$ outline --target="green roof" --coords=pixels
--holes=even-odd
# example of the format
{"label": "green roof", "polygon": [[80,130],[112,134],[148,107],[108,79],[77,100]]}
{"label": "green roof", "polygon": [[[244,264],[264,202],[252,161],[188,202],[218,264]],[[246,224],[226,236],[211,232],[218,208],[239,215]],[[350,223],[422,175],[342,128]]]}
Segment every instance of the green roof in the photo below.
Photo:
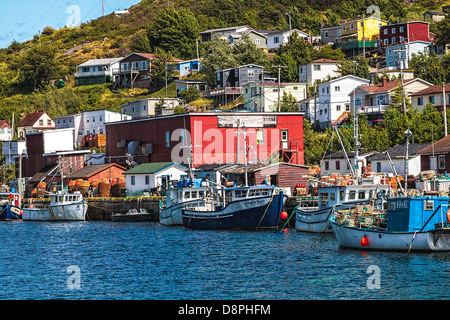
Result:
{"label": "green roof", "polygon": [[156,163],[144,163],[137,166],[129,170],[124,172],[123,174],[152,174],[172,165],[175,165],[188,169],[182,165],[179,164],[174,162],[158,162]]}

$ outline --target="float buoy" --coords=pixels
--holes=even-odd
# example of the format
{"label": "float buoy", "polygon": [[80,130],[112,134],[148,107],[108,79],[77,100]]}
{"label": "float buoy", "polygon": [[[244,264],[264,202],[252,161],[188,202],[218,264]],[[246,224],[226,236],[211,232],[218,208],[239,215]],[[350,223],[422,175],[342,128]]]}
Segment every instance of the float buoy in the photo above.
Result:
{"label": "float buoy", "polygon": [[369,245],[369,242],[367,237],[365,236],[363,236],[360,242],[361,246],[365,247]]}
{"label": "float buoy", "polygon": [[286,211],[282,211],[280,215],[280,216],[282,219],[286,219],[287,217],[288,216]]}

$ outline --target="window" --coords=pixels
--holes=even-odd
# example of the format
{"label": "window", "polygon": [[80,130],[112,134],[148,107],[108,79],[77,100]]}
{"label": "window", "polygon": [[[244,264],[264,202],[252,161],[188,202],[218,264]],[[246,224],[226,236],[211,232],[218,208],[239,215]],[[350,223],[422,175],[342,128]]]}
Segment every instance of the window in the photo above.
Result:
{"label": "window", "polygon": [[257,46],[258,45],[260,44],[260,39],[255,39],[254,42]]}
{"label": "window", "polygon": [[166,131],[166,147],[170,147],[170,132],[168,131]]}
{"label": "window", "polygon": [[47,121],[47,126],[50,126],[48,127],[52,126],[52,122],[49,118]]}
{"label": "window", "polygon": [[341,111],[341,106],[339,105],[337,105],[336,108],[337,111]]}
{"label": "window", "polygon": [[358,199],[365,199],[365,191],[359,191],[358,194]]}
{"label": "window", "polygon": [[327,203],[328,205],[328,197],[329,197],[328,193],[322,193],[320,194],[321,202],[321,203],[326,205]]}
{"label": "window", "polygon": [[423,97],[418,97],[417,100],[417,104],[421,106],[422,104],[423,106]]}
{"label": "window", "polygon": [[325,170],[329,170],[329,161],[325,161]]}
{"label": "window", "polygon": [[328,38],[328,31],[324,31],[324,38]]}
{"label": "window", "polygon": [[392,34],[395,34],[396,32],[396,28],[392,28],[391,31]]}
{"label": "window", "polygon": [[280,43],[280,41],[279,37],[274,37],[274,43]]}
{"label": "window", "polygon": [[131,185],[135,185],[135,176],[131,176],[130,179],[131,177]]}
{"label": "window", "polygon": [[129,62],[124,62],[126,63],[122,63],[121,66],[121,70],[124,71],[129,71],[130,69]]}
{"label": "window", "polygon": [[253,69],[248,69],[248,76],[250,77],[254,77],[255,74]]}
{"label": "window", "polygon": [[376,172],[381,172],[381,162],[377,162],[376,165]]}
{"label": "window", "polygon": [[349,192],[349,200],[354,200],[356,197],[356,191],[353,190]]}
{"label": "window", "polygon": [[429,96],[428,99],[430,103],[434,104],[435,102],[434,96]]}
{"label": "window", "polygon": [[139,61],[135,61],[133,62],[132,63],[132,70],[139,70]]}
{"label": "window", "polygon": [[353,30],[354,29],[354,25],[352,22],[350,25],[350,29]]}
{"label": "window", "polygon": [[142,70],[147,70],[148,68],[148,61],[140,61],[139,64],[139,69]]}
{"label": "window", "polygon": [[145,185],[149,185],[150,183],[150,176],[149,175],[145,175]]}
{"label": "window", "polygon": [[314,71],[320,71],[321,70],[321,66],[319,65],[314,65],[313,68]]}
{"label": "window", "polygon": [[425,201],[424,204],[424,210],[434,210],[434,201]]}
{"label": "window", "polygon": [[446,163],[445,155],[440,155],[438,156],[439,164],[439,169],[445,169],[446,166],[444,165],[446,164],[445,161]]}
{"label": "window", "polygon": [[41,126],[41,128],[44,124],[44,123],[43,119],[40,119],[39,122],[39,126]]}
{"label": "window", "polygon": [[391,44],[395,44],[396,43],[396,39],[397,38],[393,37],[391,39]]}
{"label": "window", "polygon": [[388,39],[384,39],[384,44],[387,45],[388,45],[389,41]]}
{"label": "window", "polygon": [[95,122],[95,117],[93,116],[92,118],[92,122]]}
{"label": "window", "polygon": [[364,27],[364,22],[360,22],[360,26],[363,27]]}
{"label": "window", "polygon": [[345,31],[346,29],[346,25],[343,25],[342,27],[342,31]]}
{"label": "window", "polygon": [[288,130],[281,130],[281,141],[288,141]]}
{"label": "window", "polygon": [[338,92],[340,91],[340,86],[335,86],[335,91]]}
{"label": "window", "polygon": [[257,144],[263,144],[264,142],[264,130],[262,129],[256,129],[256,136]]}
{"label": "window", "polygon": [[360,107],[362,106],[362,98],[360,97],[356,98],[355,99],[355,106]]}
{"label": "window", "polygon": [[387,35],[388,33],[388,29],[384,29],[384,34]]}
{"label": "window", "polygon": [[404,27],[399,27],[399,31],[401,34],[404,30]]}
{"label": "window", "polygon": [[340,162],[338,159],[335,163],[336,170],[340,170]]}

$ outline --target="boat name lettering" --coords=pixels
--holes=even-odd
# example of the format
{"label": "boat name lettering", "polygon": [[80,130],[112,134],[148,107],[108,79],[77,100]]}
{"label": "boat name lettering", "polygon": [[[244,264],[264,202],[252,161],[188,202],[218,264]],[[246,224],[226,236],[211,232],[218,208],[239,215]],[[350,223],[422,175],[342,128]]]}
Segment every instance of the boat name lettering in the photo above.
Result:
{"label": "boat name lettering", "polygon": [[390,210],[403,209],[407,209],[409,206],[409,202],[406,200],[397,200],[395,201],[391,201],[390,204]]}

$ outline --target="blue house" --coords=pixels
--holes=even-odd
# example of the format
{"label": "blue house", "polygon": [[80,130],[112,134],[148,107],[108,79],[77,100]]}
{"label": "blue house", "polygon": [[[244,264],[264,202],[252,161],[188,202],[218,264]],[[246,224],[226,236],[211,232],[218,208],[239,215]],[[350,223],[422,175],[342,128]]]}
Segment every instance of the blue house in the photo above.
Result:
{"label": "blue house", "polygon": [[189,60],[178,62],[174,64],[173,77],[176,78],[180,78],[180,79],[189,75],[196,73],[200,70],[201,70],[201,64],[199,60],[197,59],[192,59],[194,60]]}

